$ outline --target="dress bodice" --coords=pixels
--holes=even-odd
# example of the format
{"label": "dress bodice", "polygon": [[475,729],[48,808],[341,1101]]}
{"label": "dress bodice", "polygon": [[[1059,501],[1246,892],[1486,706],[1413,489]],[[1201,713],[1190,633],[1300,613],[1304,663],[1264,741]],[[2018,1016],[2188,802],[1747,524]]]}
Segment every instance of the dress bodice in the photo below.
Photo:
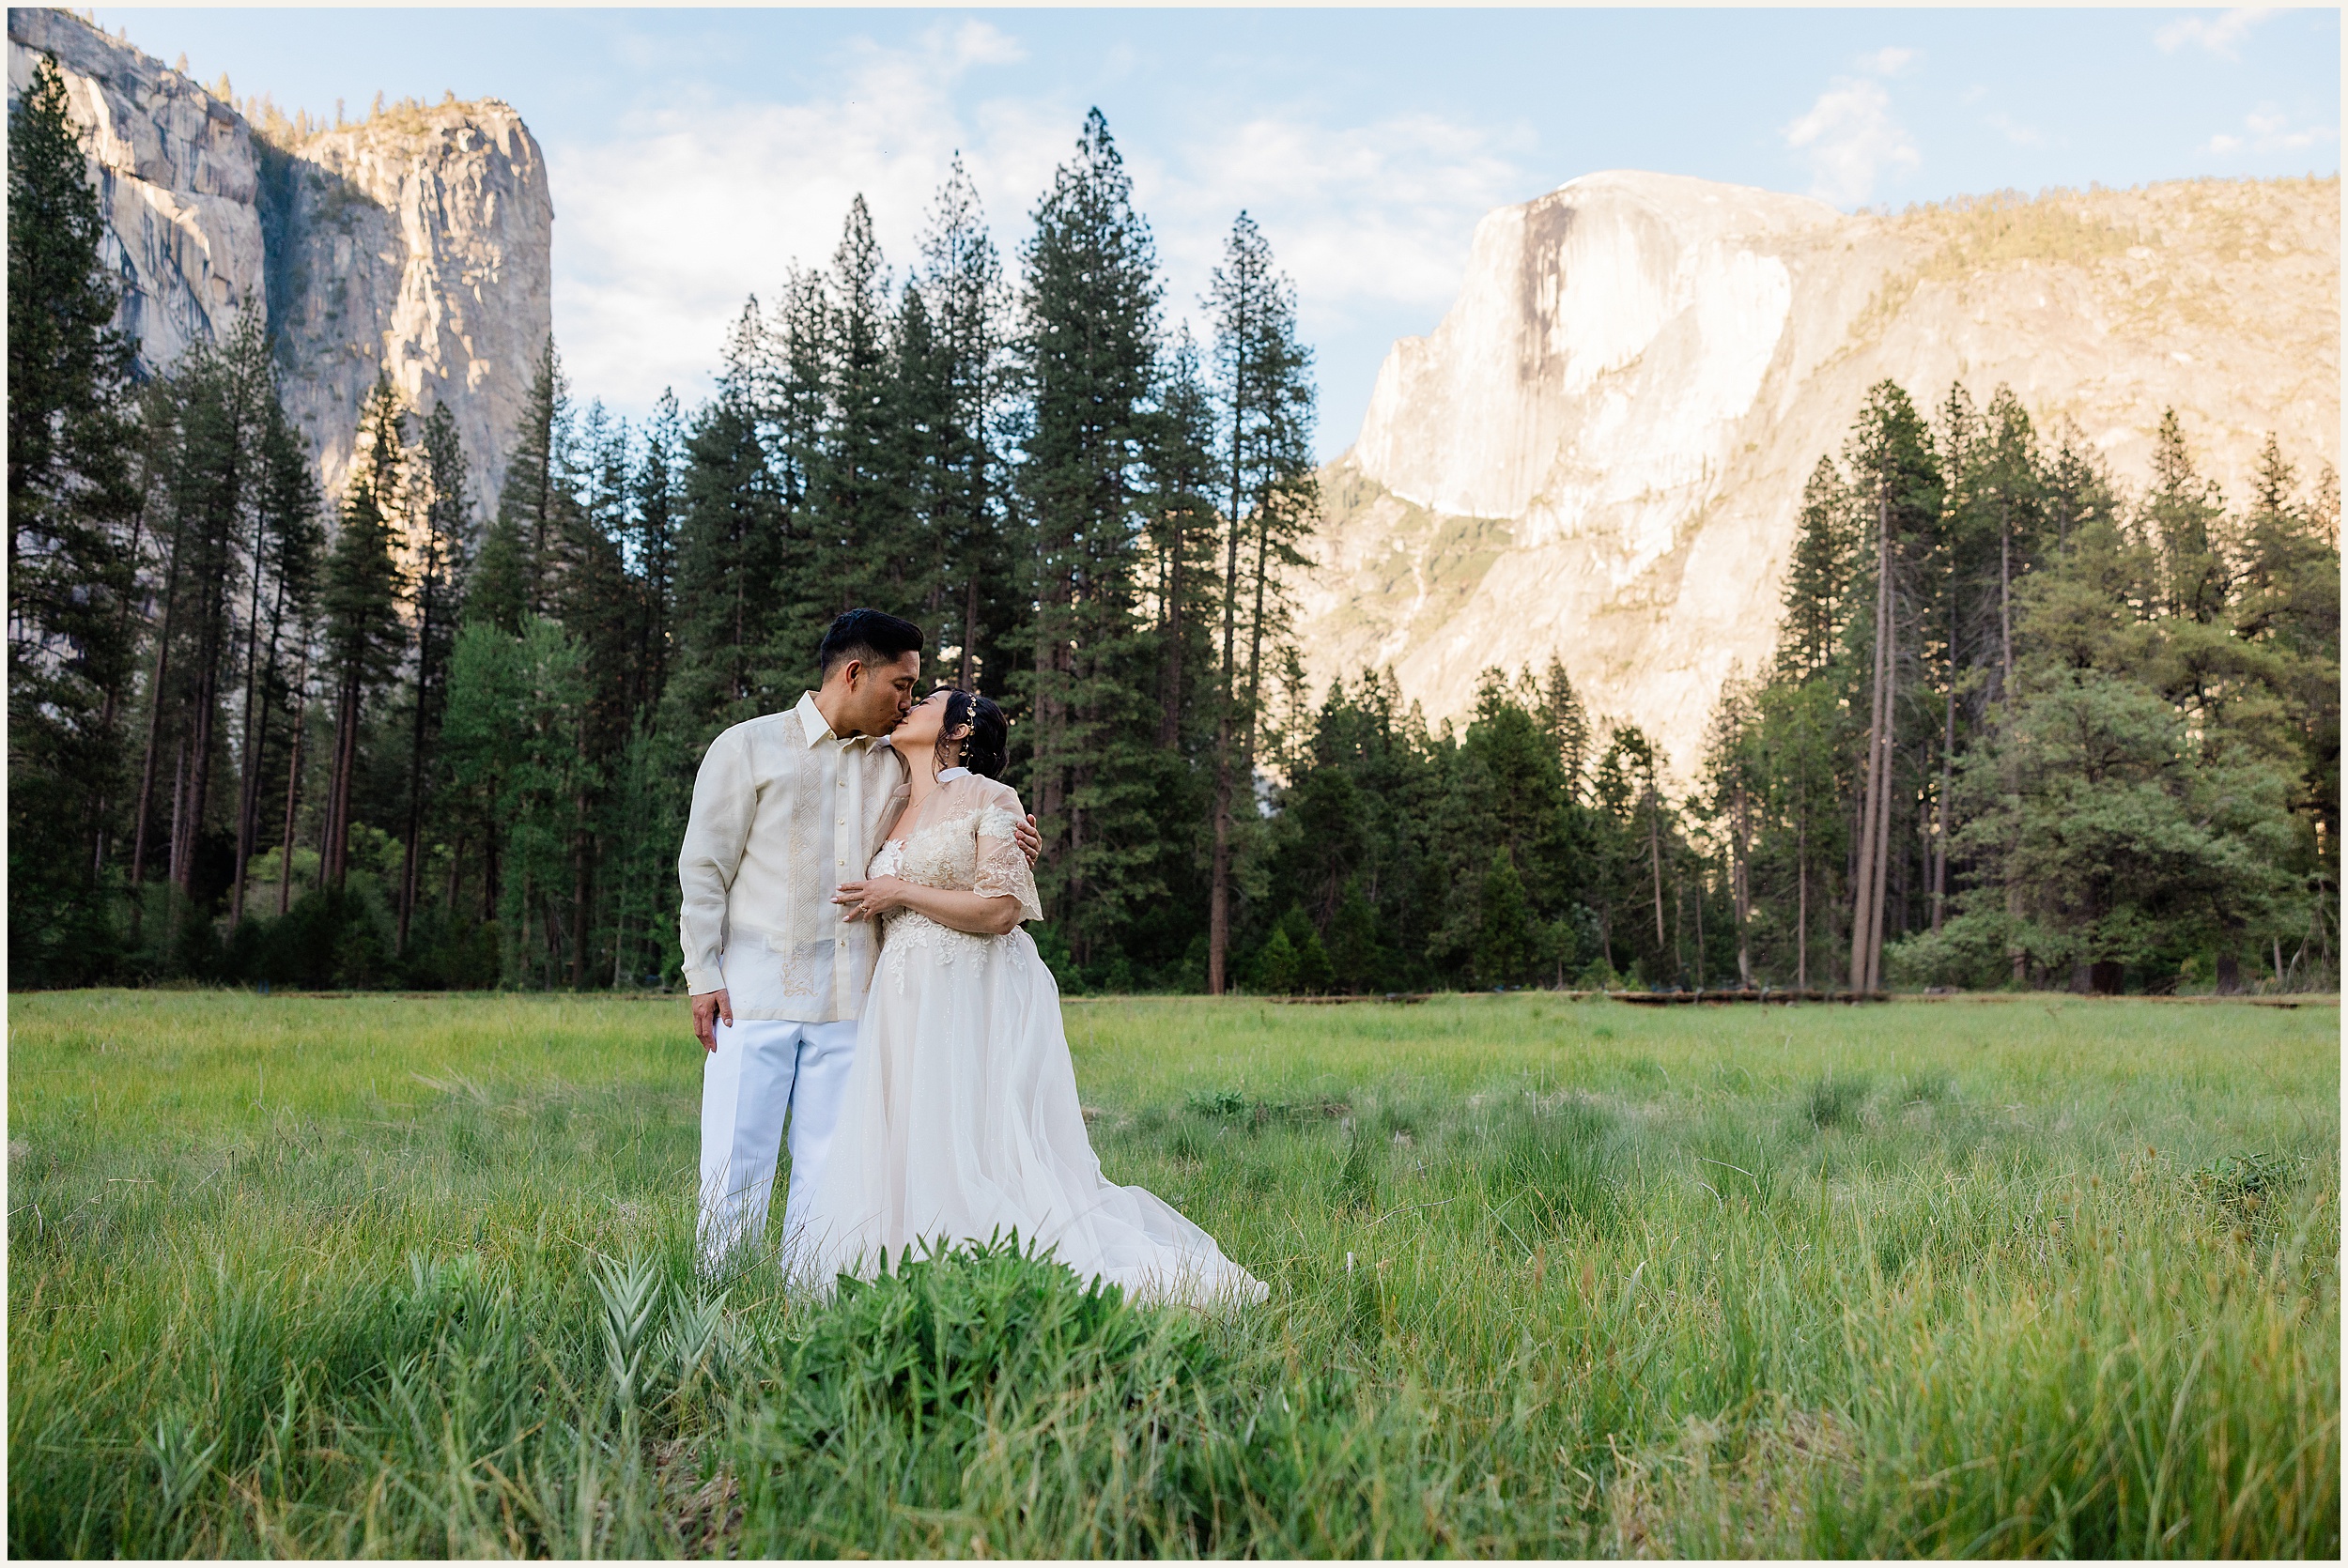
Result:
{"label": "dress bodice", "polygon": [[[921,885],[1019,899],[1022,921],[1043,917],[1030,867],[1012,836],[1022,818],[1015,792],[996,781],[965,775],[946,783],[922,805],[911,834],[888,838],[869,862],[868,876],[894,876]],[[953,930],[912,910],[900,910],[883,918],[883,945],[890,980],[902,989],[904,964],[916,950],[927,951],[943,962],[1001,938]]]}

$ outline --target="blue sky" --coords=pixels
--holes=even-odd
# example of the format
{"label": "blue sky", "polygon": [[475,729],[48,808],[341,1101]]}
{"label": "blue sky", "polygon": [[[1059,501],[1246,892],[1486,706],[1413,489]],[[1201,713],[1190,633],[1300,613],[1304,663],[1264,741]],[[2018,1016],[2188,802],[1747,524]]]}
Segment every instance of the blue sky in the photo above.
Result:
{"label": "blue sky", "polygon": [[1191,317],[1234,214],[1249,209],[1299,284],[1304,334],[1317,351],[1324,454],[1351,444],[1381,361],[1396,337],[1431,331],[1452,298],[1476,218],[1598,169],[1640,168],[1814,194],[1849,210],[1992,191],[2222,177],[2338,173],[2340,42],[2338,10],[919,9],[99,9],[97,21],[203,80],[331,116],[339,99],[355,117],[374,97],[499,96],[517,107],[546,148],[556,210],[554,325],[577,391],[639,417],[668,384],[688,404],[706,393],[725,326],[751,290],[771,296],[791,261],[827,258],[851,195],[862,191],[900,276],[951,154],[964,153],[1008,258],[1089,105],[1105,112],[1158,238],[1171,311]]}

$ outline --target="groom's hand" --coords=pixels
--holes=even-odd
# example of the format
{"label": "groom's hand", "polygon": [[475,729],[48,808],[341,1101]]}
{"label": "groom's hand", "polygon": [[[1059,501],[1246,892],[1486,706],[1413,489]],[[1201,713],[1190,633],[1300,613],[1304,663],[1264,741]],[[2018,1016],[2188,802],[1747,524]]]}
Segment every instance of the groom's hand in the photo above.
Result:
{"label": "groom's hand", "polygon": [[716,1022],[720,1020],[730,1028],[734,1024],[729,992],[723,988],[712,992],[693,995],[690,1002],[694,1033],[706,1053],[714,1053],[716,1044],[714,1031]]}
{"label": "groom's hand", "polygon": [[1014,841],[1025,855],[1032,869],[1040,857],[1042,843],[1035,815],[1030,814],[1014,828]]}

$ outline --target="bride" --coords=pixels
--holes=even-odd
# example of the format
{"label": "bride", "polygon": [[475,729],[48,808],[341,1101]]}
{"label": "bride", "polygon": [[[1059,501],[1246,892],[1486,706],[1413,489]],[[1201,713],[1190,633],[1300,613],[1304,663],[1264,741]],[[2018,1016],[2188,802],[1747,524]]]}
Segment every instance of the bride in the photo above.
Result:
{"label": "bride", "polygon": [[1023,816],[1015,792],[994,776],[1005,764],[1005,718],[989,699],[941,689],[915,707],[890,738],[913,772],[905,812],[859,883],[845,884],[835,898],[850,919],[881,918],[883,946],[862,1017],[830,1159],[792,1244],[792,1274],[821,1291],[842,1271],[870,1278],[912,1246],[1012,1235],[1051,1252],[1081,1277],[1119,1284],[1133,1299],[1215,1304],[1264,1299],[1267,1287],[1224,1255],[1212,1237],[1146,1190],[1106,1182],[1086,1132],[1054,979],[1020,922],[1042,917],[1032,875],[1012,835]]}

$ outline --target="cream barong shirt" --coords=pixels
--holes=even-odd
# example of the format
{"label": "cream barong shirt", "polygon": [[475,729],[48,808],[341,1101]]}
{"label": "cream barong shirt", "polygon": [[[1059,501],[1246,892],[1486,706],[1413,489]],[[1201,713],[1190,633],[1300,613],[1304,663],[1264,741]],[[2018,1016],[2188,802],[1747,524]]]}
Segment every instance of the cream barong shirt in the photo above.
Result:
{"label": "cream barong shirt", "polygon": [[794,709],[734,725],[711,743],[699,770],[679,860],[681,897],[679,926],[687,987],[693,994],[726,989],[734,1019],[825,1022],[857,1019],[878,950],[876,921],[848,921],[831,899],[839,884],[859,880],[906,799],[905,769],[890,746],[871,736],[835,737],[809,692]]}

